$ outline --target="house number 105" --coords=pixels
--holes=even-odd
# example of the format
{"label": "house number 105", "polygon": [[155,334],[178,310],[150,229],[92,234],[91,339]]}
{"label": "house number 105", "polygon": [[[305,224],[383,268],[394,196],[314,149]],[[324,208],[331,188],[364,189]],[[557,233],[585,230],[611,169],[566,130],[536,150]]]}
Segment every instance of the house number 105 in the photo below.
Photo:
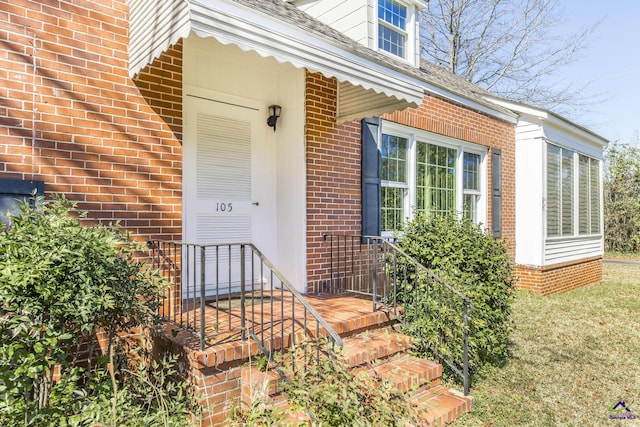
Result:
{"label": "house number 105", "polygon": [[228,202],[230,203],[217,203],[216,206],[216,212],[232,212],[233,209],[232,204],[232,203]]}

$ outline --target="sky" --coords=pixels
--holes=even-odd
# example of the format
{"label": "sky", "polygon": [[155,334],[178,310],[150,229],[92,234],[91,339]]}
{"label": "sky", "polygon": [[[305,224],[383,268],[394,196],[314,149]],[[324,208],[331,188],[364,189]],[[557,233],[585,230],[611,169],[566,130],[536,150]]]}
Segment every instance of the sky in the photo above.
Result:
{"label": "sky", "polygon": [[574,83],[578,86],[590,82],[588,93],[598,101],[589,107],[589,111],[570,119],[613,142],[617,141],[629,143],[633,141],[635,132],[640,132],[640,0],[558,0],[558,7],[564,11],[566,30],[575,32],[598,21],[602,21],[588,43],[588,47],[581,55],[579,59],[558,75],[563,79]]}

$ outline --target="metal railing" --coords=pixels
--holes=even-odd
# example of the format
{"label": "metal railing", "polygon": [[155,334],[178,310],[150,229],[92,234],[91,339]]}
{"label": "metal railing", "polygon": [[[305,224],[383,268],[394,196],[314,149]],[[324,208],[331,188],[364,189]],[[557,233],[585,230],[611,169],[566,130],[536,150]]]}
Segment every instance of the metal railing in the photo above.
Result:
{"label": "metal railing", "polygon": [[[420,337],[418,344],[428,349],[462,379],[465,396],[469,393],[470,382],[469,363],[469,323],[473,305],[469,299],[438,276],[387,239],[374,236],[327,235],[324,240],[328,243],[329,257],[328,276],[321,283],[321,291],[331,293],[351,293],[371,297],[373,311],[384,309],[391,313],[408,329],[419,328],[415,331]],[[420,323],[413,322],[420,318]]]}
{"label": "metal railing", "polygon": [[342,347],[342,339],[310,304],[257,248],[249,243],[201,244],[153,240],[147,243],[151,253],[152,266],[172,284],[160,308],[160,316],[199,336],[201,350],[212,344],[228,341],[253,339],[270,359],[274,352],[282,352],[290,347],[310,341],[326,340],[333,346]]}

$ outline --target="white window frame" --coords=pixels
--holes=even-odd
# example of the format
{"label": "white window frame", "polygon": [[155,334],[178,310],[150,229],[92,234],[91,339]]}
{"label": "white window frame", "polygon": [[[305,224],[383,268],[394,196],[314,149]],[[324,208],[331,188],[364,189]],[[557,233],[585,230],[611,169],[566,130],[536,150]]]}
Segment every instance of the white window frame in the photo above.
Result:
{"label": "white window frame", "polygon": [[[390,188],[403,189],[403,213],[406,217],[407,209],[406,202],[410,184],[411,176],[410,171],[411,169],[410,164],[411,160],[410,151],[411,142],[408,136],[396,134],[388,134],[388,135],[401,138],[406,139],[405,155],[406,154],[405,162],[406,182],[398,181],[381,180],[381,192],[383,187]],[[381,138],[378,147],[381,151],[383,142],[383,138]],[[385,197],[381,197],[381,205],[384,198]],[[384,218],[381,212],[381,220]],[[380,210],[382,210],[382,206],[380,206]],[[385,224],[381,224],[382,227]]]}
{"label": "white window frame", "polygon": [[[482,155],[468,150],[464,150],[461,157],[462,161],[460,169],[462,170],[461,178],[462,196],[463,199],[462,204],[462,214],[464,217],[464,196],[467,195],[477,196],[479,200],[476,205],[476,216],[473,220],[474,223],[478,223],[478,218],[480,213],[478,210],[480,203],[479,201],[482,200]],[[472,189],[466,189],[464,182],[464,154],[471,154],[479,156],[478,169],[478,183],[479,189],[476,190]]]}
{"label": "white window frame", "polygon": [[[389,22],[379,18],[378,10],[380,0],[374,0],[374,4],[375,16],[373,28],[373,38],[374,48],[378,51],[394,58],[404,60],[416,65],[416,26],[416,8],[414,3],[400,0],[392,0],[406,8],[405,29],[404,30],[396,26]],[[404,56],[400,56],[383,49],[379,44],[379,26],[381,25],[405,37]]]}
{"label": "white window frame", "polygon": [[[601,237],[603,234],[603,193],[602,174],[603,160],[571,147],[566,146],[546,139],[544,147],[544,213],[544,236],[547,241],[551,241],[572,240],[578,238],[584,238]],[[567,150],[573,152],[573,233],[569,235],[548,236],[548,188],[547,183],[549,170],[548,165],[548,149],[550,144],[563,150]],[[593,160],[598,161],[599,179],[599,233],[580,233],[580,168],[579,159],[581,155]],[[590,204],[589,209],[590,216],[592,207]],[[560,231],[563,225],[561,221]]]}
{"label": "white window frame", "polygon": [[[395,123],[383,121],[381,133],[407,139],[407,186],[405,192],[403,211],[406,219],[414,218],[417,196],[416,183],[416,141],[455,149],[457,154],[456,161],[456,214],[458,218],[462,218],[464,197],[463,180],[463,157],[465,152],[480,155],[479,169],[480,187],[477,211],[477,224],[487,224],[488,195],[488,178],[487,173],[488,151],[487,147],[413,128]],[[380,230],[383,237],[393,236],[396,231]],[[392,182],[381,181],[381,186],[394,186]]]}

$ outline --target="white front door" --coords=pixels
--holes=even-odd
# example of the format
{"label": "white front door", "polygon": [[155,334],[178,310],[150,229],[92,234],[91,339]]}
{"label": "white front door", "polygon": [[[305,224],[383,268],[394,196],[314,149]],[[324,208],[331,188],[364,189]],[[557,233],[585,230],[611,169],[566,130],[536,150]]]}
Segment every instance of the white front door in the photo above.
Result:
{"label": "white front door", "polygon": [[[260,136],[264,134],[263,114],[259,108],[249,102],[245,105],[187,95],[185,103],[186,118],[183,148],[184,241],[190,243],[203,244],[252,243],[266,253],[273,243],[275,234],[274,218],[275,182],[274,153]],[[207,249],[206,260],[206,294],[235,292],[239,289],[240,275],[240,252],[237,246],[231,247],[223,246],[217,249],[213,248]],[[200,268],[198,260],[196,270]]]}

